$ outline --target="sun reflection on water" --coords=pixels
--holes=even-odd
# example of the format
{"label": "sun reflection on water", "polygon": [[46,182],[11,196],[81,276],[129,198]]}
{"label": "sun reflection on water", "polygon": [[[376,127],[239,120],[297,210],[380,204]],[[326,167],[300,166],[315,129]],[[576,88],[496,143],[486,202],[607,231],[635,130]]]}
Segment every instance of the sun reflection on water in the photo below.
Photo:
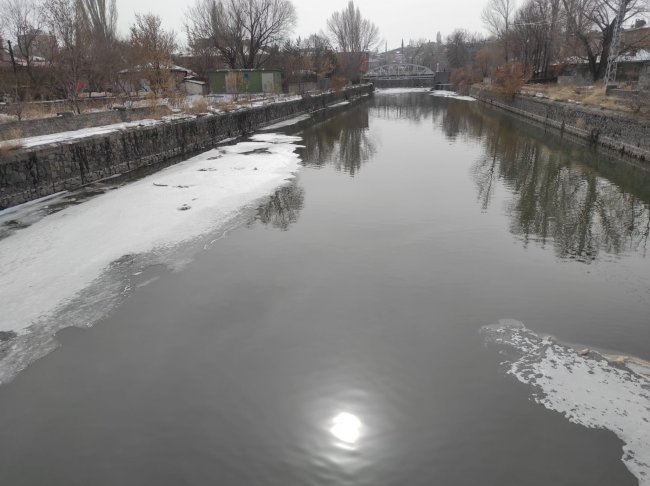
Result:
{"label": "sun reflection on water", "polygon": [[329,430],[334,437],[343,443],[349,446],[354,446],[358,441],[361,435],[363,425],[360,419],[356,415],[346,412],[341,412],[332,419],[332,424]]}

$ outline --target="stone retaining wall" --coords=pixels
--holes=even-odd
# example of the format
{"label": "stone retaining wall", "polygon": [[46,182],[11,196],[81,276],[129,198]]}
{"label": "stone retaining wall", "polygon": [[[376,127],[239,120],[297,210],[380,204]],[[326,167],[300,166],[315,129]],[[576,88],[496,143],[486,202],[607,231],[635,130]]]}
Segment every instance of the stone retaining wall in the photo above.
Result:
{"label": "stone retaining wall", "polygon": [[118,131],[67,142],[50,144],[29,149],[20,149],[0,155],[0,209],[66,190],[74,189],[91,182],[177,157],[190,155],[210,148],[224,139],[250,133],[267,124],[301,114],[325,109],[329,105],[345,99],[353,99],[372,92],[373,85],[362,85],[350,88],[340,93],[332,92],[291,101],[271,104],[223,114],[171,121],[159,124]]}
{"label": "stone retaining wall", "polygon": [[555,128],[584,140],[591,144],[617,151],[622,155],[627,155],[645,161],[650,159],[650,120],[645,120],[641,118],[569,103],[553,101],[541,98],[517,95],[512,99],[505,99],[488,90],[475,85],[470,90],[471,96],[485,103],[525,117]]}

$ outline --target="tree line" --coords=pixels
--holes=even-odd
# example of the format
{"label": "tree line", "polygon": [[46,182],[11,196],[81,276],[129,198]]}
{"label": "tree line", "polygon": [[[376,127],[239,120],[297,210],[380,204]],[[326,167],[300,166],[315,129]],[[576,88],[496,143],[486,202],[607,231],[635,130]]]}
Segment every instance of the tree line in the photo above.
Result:
{"label": "tree line", "polygon": [[[0,71],[0,92],[9,93],[16,99],[78,99],[82,91],[127,91],[143,77],[148,79],[151,90],[158,93],[175,88],[167,68],[175,61],[205,78],[208,70],[221,67],[234,69],[281,68],[287,78],[312,73],[315,77],[337,79],[342,83],[358,80],[366,53],[373,51],[379,56],[380,35],[377,26],[364,16],[351,0],[343,10],[332,13],[322,30],[304,38],[291,38],[297,20],[296,9],[290,0],[196,0],[184,13],[184,32],[176,33],[163,27],[161,18],[151,13],[136,14],[126,36],[119,35],[116,28],[118,15],[115,0],[0,0],[0,39],[2,46],[11,56]],[[413,41],[401,49],[401,60],[441,70],[453,70],[452,81],[461,88],[491,76],[503,84],[533,77],[541,78],[556,76],[565,61],[583,60],[596,82],[604,76],[611,53],[617,15],[621,7],[625,24],[650,11],[649,0],[524,0],[517,6],[513,0],[488,0],[480,16],[490,35],[456,29],[445,38],[438,32],[435,42],[423,40]],[[187,54],[178,55],[180,40],[186,47]],[[623,49],[634,49],[634,43],[628,43]],[[390,61],[386,53],[382,62]],[[650,39],[636,38],[647,43]]]}
{"label": "tree line", "polygon": [[[488,37],[456,29],[447,39],[447,57],[452,68],[461,69],[457,77],[480,78],[496,72],[496,76],[514,73],[522,78],[549,78],[557,75],[567,62],[585,62],[593,81],[598,81],[604,77],[609,59],[613,55],[612,46],[619,10],[622,14],[622,27],[650,10],[649,0],[526,0],[517,7],[514,0],[488,0],[482,12],[481,19],[491,35]],[[620,53],[630,52],[650,43],[650,39],[647,34],[622,44]],[[498,69],[505,65],[506,69]]]}
{"label": "tree line", "polygon": [[[0,92],[10,93],[16,100],[62,98],[75,102],[82,92],[127,91],[142,78],[146,78],[150,89],[157,93],[173,89],[174,82],[167,73],[175,61],[205,77],[208,70],[218,68],[246,69],[270,67],[281,68],[290,73],[310,71],[324,77],[339,75],[349,80],[359,76],[359,60],[354,57],[374,48],[379,39],[379,31],[373,23],[363,17],[352,1],[340,12],[334,12],[326,24],[327,32],[314,33],[305,39],[292,39],[290,35],[297,22],[295,7],[290,0],[198,0],[185,11],[184,32],[180,34],[164,28],[160,17],[151,13],[136,14],[127,36],[120,36],[116,29],[118,13],[115,0],[0,0],[0,40],[12,59],[3,64],[3,71],[0,75]],[[179,54],[179,39],[185,38],[188,53]],[[348,57],[341,57],[338,52],[349,53]]]}

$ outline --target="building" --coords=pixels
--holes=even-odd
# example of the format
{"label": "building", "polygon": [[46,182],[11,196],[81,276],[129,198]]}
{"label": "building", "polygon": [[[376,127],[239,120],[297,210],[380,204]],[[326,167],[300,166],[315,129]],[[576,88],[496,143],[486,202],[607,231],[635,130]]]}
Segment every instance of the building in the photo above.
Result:
{"label": "building", "polygon": [[185,92],[189,95],[208,95],[208,83],[197,79],[190,78],[186,78],[183,82],[183,87]]}
{"label": "building", "polygon": [[208,71],[209,87],[210,93],[221,94],[260,93],[280,93],[282,90],[282,76],[280,70],[250,69],[243,69],[235,70],[224,69]]}
{"label": "building", "polygon": [[0,38],[0,67],[4,64],[10,64],[11,62],[11,57],[8,48],[7,40],[6,42],[4,39]]}
{"label": "building", "polygon": [[[145,91],[147,92],[164,87],[168,89],[173,89],[180,90],[185,88],[184,81],[188,79],[197,79],[196,73],[188,69],[174,64],[161,65],[157,68],[149,63],[145,65],[139,65],[132,68],[122,70],[118,72],[118,78],[124,91],[129,92]],[[156,86],[163,83],[166,86]]]}
{"label": "building", "polygon": [[14,50],[14,55],[18,55],[24,58],[28,58],[31,60],[51,60],[57,47],[56,37],[39,30],[33,30],[30,33],[19,35],[17,39],[17,49]]}

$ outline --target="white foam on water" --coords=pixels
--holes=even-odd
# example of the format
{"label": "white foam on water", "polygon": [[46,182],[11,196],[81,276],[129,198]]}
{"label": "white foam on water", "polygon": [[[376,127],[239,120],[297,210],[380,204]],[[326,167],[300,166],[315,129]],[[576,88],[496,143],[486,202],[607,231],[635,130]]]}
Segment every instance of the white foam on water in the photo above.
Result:
{"label": "white foam on water", "polygon": [[132,261],[139,255],[154,255],[140,258],[144,263],[155,263],[182,244],[229,227],[245,207],[255,203],[294,176],[299,167],[299,156],[295,152],[299,138],[270,133],[252,136],[249,141],[230,146],[221,146],[144,178],[44,217],[28,227],[14,232],[0,241],[0,331],[16,337],[8,341],[0,341],[0,383],[7,381],[18,371],[52,347],[52,336],[59,329],[69,326],[90,325],[103,316],[95,306],[110,310],[114,294],[126,291],[123,275],[134,273],[124,261]]}
{"label": "white foam on water", "polygon": [[376,88],[374,93],[382,95],[395,94],[401,94],[419,92],[429,92],[431,88]]}
{"label": "white foam on water", "polygon": [[469,96],[464,96],[457,93],[453,91],[436,90],[431,92],[431,96],[442,97],[451,98],[460,100],[469,101],[475,101],[475,99]]}
{"label": "white foam on water", "polygon": [[508,373],[534,388],[533,399],[550,410],[559,412],[572,422],[591,428],[599,428],[611,430],[624,442],[622,459],[628,469],[639,481],[640,486],[650,486],[650,382],[645,374],[648,370],[638,365],[644,361],[636,359],[625,359],[609,360],[597,352],[579,353],[569,346],[557,343],[553,338],[539,336],[517,321],[501,320],[498,325],[485,326],[481,331],[487,342],[514,350],[517,358],[504,362]]}

